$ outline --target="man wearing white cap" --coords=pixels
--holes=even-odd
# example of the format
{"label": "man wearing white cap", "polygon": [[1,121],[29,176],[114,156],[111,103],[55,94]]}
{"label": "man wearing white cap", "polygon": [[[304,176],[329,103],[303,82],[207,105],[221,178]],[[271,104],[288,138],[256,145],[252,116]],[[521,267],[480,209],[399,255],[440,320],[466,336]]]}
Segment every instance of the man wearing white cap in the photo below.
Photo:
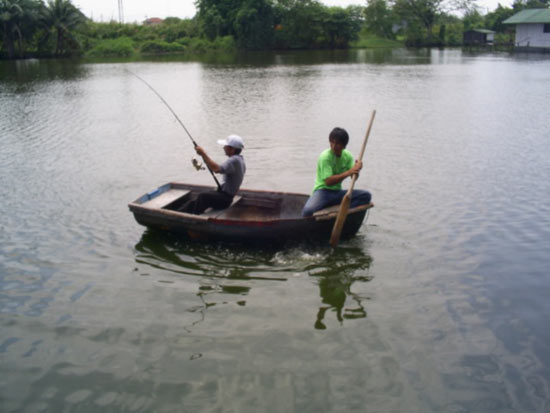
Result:
{"label": "man wearing white cap", "polygon": [[223,174],[223,181],[218,190],[199,193],[196,199],[188,201],[182,208],[183,211],[195,214],[200,214],[210,207],[217,209],[224,209],[230,206],[234,196],[238,191],[242,183],[246,169],[246,166],[241,152],[244,147],[243,141],[241,137],[236,135],[229,135],[226,139],[218,140],[218,144],[223,145],[224,152],[228,158],[223,163],[219,164],[214,161],[210,158],[202,147],[198,146],[195,147],[197,154],[201,156],[206,164],[212,172],[216,173]]}

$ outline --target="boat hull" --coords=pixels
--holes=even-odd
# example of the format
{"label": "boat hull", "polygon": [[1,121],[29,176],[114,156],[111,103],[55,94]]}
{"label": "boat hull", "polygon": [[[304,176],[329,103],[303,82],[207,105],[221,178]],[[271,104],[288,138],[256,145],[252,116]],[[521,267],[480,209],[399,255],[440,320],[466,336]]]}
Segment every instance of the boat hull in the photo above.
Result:
{"label": "boat hull", "polygon": [[[168,183],[130,203],[129,207],[138,223],[147,227],[184,235],[192,239],[249,242],[282,242],[307,239],[315,241],[325,241],[329,239],[337,214],[336,206],[306,218],[300,216],[301,210],[309,195],[241,189],[237,199],[228,209],[219,211],[209,211],[200,215],[189,214],[178,210],[190,194],[210,190],[210,187],[178,183]],[[373,204],[369,204],[350,209],[341,235],[342,239],[350,238],[356,234],[361,226],[368,210]]]}

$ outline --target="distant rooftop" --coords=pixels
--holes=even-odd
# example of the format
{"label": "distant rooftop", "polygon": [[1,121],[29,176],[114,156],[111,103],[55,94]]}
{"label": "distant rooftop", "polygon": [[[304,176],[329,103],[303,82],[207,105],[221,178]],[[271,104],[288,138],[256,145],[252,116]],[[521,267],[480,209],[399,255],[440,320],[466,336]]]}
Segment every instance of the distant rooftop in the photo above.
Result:
{"label": "distant rooftop", "polygon": [[160,18],[154,17],[153,18],[149,18],[144,21],[143,24],[148,25],[152,25],[159,24],[163,23],[164,20]]}
{"label": "distant rooftop", "polygon": [[503,21],[504,24],[514,24],[537,23],[550,23],[550,9],[542,9],[526,9],[519,12],[515,14],[509,18]]}

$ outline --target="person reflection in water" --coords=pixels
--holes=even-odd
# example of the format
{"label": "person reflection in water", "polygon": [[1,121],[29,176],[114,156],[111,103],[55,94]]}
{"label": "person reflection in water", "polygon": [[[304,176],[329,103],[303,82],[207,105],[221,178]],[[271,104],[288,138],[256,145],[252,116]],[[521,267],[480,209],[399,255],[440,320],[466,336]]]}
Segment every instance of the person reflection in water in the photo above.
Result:
{"label": "person reflection in water", "polygon": [[242,183],[246,171],[246,167],[243,156],[241,155],[244,145],[242,138],[236,135],[230,135],[226,139],[218,141],[218,144],[223,145],[224,153],[229,158],[220,165],[211,159],[202,147],[198,146],[195,147],[196,153],[200,155],[212,172],[216,173],[223,174],[223,182],[220,188],[216,190],[200,193],[195,198],[188,201],[183,205],[180,211],[195,214],[200,214],[210,207],[217,209],[224,209],[230,206]]}
{"label": "person reflection in water", "polygon": [[[365,318],[367,314],[361,303],[361,299],[350,291],[353,278],[346,276],[327,276],[320,279],[319,284],[321,298],[324,305],[319,308],[316,321],[314,325],[316,329],[326,329],[324,322],[325,314],[328,310],[335,311],[337,320],[341,323],[346,319]],[[348,295],[352,297],[359,306],[356,308],[345,308],[346,302]]]}

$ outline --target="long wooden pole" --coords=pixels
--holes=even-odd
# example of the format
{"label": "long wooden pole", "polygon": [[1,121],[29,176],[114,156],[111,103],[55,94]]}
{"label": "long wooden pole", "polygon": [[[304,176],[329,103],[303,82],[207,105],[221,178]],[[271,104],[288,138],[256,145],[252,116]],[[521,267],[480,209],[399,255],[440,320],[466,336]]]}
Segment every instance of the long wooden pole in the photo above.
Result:
{"label": "long wooden pole", "polygon": [[[339,241],[340,237],[348,212],[350,206],[352,193],[355,182],[358,176],[357,174],[354,174],[349,188],[341,202],[337,217],[334,225],[330,239],[330,244],[332,247],[336,247]],[[373,110],[367,130],[362,146],[360,154],[358,160],[362,161],[363,156],[374,119],[377,110]]]}

